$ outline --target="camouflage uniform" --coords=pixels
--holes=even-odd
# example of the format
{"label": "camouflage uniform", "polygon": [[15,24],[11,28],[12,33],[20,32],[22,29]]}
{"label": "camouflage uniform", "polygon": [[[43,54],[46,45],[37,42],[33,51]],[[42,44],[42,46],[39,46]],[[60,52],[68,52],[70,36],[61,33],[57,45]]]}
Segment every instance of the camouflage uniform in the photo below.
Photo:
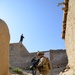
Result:
{"label": "camouflage uniform", "polygon": [[42,56],[41,58],[40,56],[40,60],[37,66],[38,70],[39,70],[40,74],[45,75],[49,75],[49,69],[48,65],[46,61],[47,60],[46,57],[43,56],[43,55],[45,54],[41,52],[37,54],[38,56],[42,55]]}

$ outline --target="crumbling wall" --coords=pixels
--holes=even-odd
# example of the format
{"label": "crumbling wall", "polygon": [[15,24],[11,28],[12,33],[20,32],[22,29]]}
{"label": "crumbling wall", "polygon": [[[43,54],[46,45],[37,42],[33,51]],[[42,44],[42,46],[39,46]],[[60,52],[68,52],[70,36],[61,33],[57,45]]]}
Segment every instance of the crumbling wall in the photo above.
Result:
{"label": "crumbling wall", "polygon": [[68,12],[67,16],[66,27],[65,40],[66,50],[68,58],[68,64],[63,74],[60,75],[75,75],[75,0],[69,0],[68,7]]}
{"label": "crumbling wall", "polygon": [[75,67],[75,0],[69,0],[69,5],[67,19],[67,23],[66,30],[65,41],[66,47],[68,58],[68,62],[70,67]]}

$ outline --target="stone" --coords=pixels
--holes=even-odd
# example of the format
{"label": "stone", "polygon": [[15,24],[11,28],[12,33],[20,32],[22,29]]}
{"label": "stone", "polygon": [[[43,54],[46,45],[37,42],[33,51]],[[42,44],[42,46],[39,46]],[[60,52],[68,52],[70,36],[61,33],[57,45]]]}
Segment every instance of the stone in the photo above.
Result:
{"label": "stone", "polygon": [[10,37],[9,30],[6,23],[1,19],[0,20],[0,75],[11,75],[9,72],[9,47]]}

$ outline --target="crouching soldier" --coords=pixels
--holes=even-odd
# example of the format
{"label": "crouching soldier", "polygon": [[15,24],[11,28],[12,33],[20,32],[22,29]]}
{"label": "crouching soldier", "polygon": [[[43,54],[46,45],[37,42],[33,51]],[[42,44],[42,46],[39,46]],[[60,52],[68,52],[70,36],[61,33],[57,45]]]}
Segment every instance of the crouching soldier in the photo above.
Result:
{"label": "crouching soldier", "polygon": [[38,52],[37,55],[40,59],[39,63],[38,63],[37,67],[40,73],[40,74],[45,75],[51,75],[49,74],[49,70],[53,69],[52,68],[49,60],[47,57],[45,57],[43,52]]}

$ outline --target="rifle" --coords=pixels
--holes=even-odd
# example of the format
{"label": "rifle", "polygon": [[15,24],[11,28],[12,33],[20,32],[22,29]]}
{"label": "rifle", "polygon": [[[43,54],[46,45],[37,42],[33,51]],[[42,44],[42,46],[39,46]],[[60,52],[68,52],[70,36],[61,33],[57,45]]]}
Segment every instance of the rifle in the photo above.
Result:
{"label": "rifle", "polygon": [[40,59],[37,59],[34,63],[34,64],[30,66],[30,70],[35,69],[36,69],[36,65],[38,65]]}

